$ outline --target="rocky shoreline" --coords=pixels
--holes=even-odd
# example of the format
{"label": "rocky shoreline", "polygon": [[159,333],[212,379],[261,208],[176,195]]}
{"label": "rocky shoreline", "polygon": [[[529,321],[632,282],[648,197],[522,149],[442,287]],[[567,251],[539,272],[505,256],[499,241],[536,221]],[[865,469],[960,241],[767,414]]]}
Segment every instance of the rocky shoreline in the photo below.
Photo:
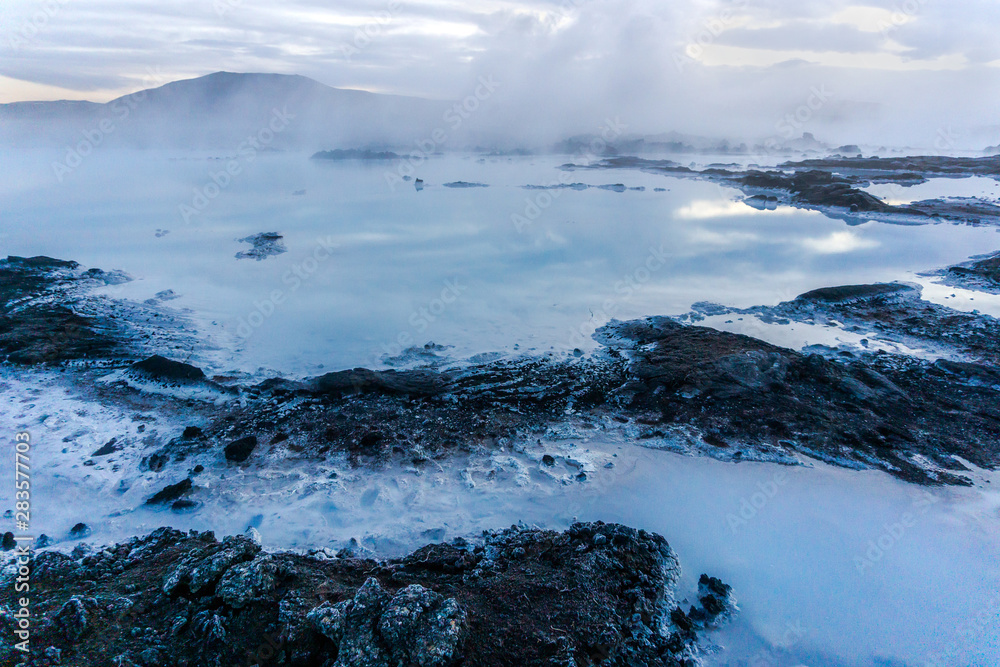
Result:
{"label": "rocky shoreline", "polygon": [[994,294],[1000,294],[1000,255],[993,254],[975,258],[967,262],[927,274],[939,277],[943,284],[951,286]]}
{"label": "rocky shoreline", "polygon": [[[208,378],[200,368],[159,355],[143,357],[149,350],[98,317],[80,322],[65,345],[62,328],[41,332],[56,295],[64,288],[67,268],[54,260],[13,258],[0,267],[0,280],[15,297],[5,308],[0,350],[9,363],[69,364],[95,401],[118,404],[174,400],[180,418],[197,425],[162,441],[144,441],[144,466],[153,473],[183,465],[191,457],[213,452],[220,464],[267,468],[269,460],[322,460],[338,453],[361,467],[401,462],[419,469],[454,456],[524,449],[549,430],[567,428],[618,433],[647,447],[697,452],[729,461],[763,460],[795,464],[804,456],[847,467],[880,469],[903,480],[924,484],[969,484],[968,464],[993,470],[1000,462],[1000,411],[995,396],[1000,383],[1000,324],[990,316],[956,311],[921,300],[919,288],[901,283],[819,289],[777,306],[738,310],[714,304],[696,304],[694,312],[677,319],[662,317],[606,324],[594,336],[603,347],[591,356],[525,357],[441,369],[385,370],[354,369],[301,380],[273,379],[247,386],[231,378]],[[797,322],[833,326],[931,351],[938,360],[868,350],[788,350],[748,336],[697,326],[704,313],[752,315],[767,323]],[[181,502],[198,488],[196,482],[177,489],[171,500]],[[148,391],[159,388],[183,399],[157,398]],[[85,296],[76,294],[77,310],[87,310]],[[20,331],[30,321],[30,337]]]}
{"label": "rocky shoreline", "polygon": [[[181,314],[163,305],[170,294],[140,304],[94,292],[129,280],[128,276],[45,257],[0,259],[0,358],[5,372],[52,374],[87,405],[113,406],[134,421],[72,465],[113,478],[123,467],[156,483],[127,497],[128,507],[159,511],[198,512],[212,485],[230,474],[262,477],[298,466],[335,479],[327,460],[361,475],[392,467],[416,474],[477,458],[486,477],[528,475],[514,467],[535,466],[557,484],[594,484],[601,464],[613,469],[616,454],[591,462],[573,452],[546,449],[562,433],[602,433],[652,449],[692,453],[734,462],[759,460],[796,466],[818,460],[847,468],[880,470],[913,485],[972,485],[975,470],[1000,467],[1000,322],[986,314],[958,311],[923,300],[920,286],[904,283],[835,286],[811,291],[781,304],[738,309],[715,303],[695,303],[686,315],[611,322],[595,331],[596,351],[395,370],[349,369],[310,378],[254,380],[209,374],[188,361],[200,344]],[[83,522],[34,557],[33,665],[300,665],[392,667],[399,665],[697,665],[707,632],[737,611],[730,587],[706,574],[681,602],[679,560],[661,536],[619,525],[575,524],[564,533],[521,527],[430,543],[401,558],[377,559],[359,547],[298,553],[265,551],[255,530],[219,541],[212,533],[163,529],[110,546],[68,545],[88,536]],[[877,213],[899,222],[997,222],[1000,217],[989,202],[936,201],[893,207],[860,190],[868,182],[918,183],[923,175],[997,174],[992,162],[825,162],[782,165],[783,172],[694,170],[667,162],[613,157],[594,168],[632,168],[728,183],[743,190],[751,206],[770,208],[787,202],[858,222]],[[703,326],[719,317],[836,329],[860,338],[860,346],[784,348],[754,337]],[[1000,293],[995,254],[936,272],[944,285]],[[0,575],[0,626],[12,637],[14,567],[10,558]],[[171,414],[170,427],[145,429],[158,409]],[[0,644],[0,658],[12,664],[19,656],[9,644]],[[281,237],[266,233],[260,239],[264,257]],[[874,349],[873,342],[889,343],[912,354]],[[520,460],[506,469],[499,458],[516,454]]]}
{"label": "rocky shoreline", "polygon": [[[402,558],[379,561],[350,552],[268,553],[261,548],[254,533],[217,540],[213,534],[160,529],[147,536],[97,550],[82,545],[69,554],[49,550],[35,556],[32,568],[35,623],[31,642],[38,648],[26,664],[39,667],[52,665],[166,667],[250,665],[322,665],[327,667],[466,666],[662,665],[680,667],[698,665],[699,634],[724,622],[737,610],[730,586],[703,574],[693,603],[677,600],[680,569],[676,555],[661,536],[621,526],[599,523],[576,524],[563,533],[518,527],[485,533],[480,540],[427,545]],[[0,621],[4,639],[13,635],[15,601],[9,568],[0,575]],[[3,664],[13,664],[18,655],[11,646],[0,644]]]}
{"label": "rocky shoreline", "polygon": [[634,157],[612,157],[586,165],[567,163],[562,166],[563,171],[590,170],[635,170],[674,177],[707,180],[738,189],[746,195],[748,204],[756,207],[786,205],[821,211],[825,214],[855,224],[874,219],[905,224],[921,224],[944,220],[969,224],[1000,224],[1000,205],[979,199],[961,198],[943,198],[913,202],[905,206],[889,204],[862,189],[872,184],[893,183],[905,188],[925,182],[928,177],[962,178],[980,176],[1000,179],[1000,161],[997,157],[963,158],[925,156],[905,158],[831,158],[782,163],[773,169],[749,168],[744,170],[713,167],[697,170],[670,160],[659,160]]}

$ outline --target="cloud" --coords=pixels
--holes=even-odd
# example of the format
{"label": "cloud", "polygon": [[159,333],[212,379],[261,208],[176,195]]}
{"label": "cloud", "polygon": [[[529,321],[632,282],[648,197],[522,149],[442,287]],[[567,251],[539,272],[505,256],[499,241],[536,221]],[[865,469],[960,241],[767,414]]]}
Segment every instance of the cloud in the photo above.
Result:
{"label": "cloud", "polygon": [[702,200],[695,200],[689,205],[679,208],[674,215],[677,219],[702,220],[742,216],[810,215],[820,215],[814,211],[805,211],[788,206],[784,206],[773,210],[762,210],[754,208],[740,201]]}
{"label": "cloud", "polygon": [[757,234],[749,232],[731,231],[719,232],[703,229],[695,229],[688,233],[688,239],[692,243],[725,247],[737,245],[745,245],[759,241],[760,237]]}
{"label": "cloud", "polygon": [[841,254],[870,249],[877,247],[881,244],[874,240],[862,238],[852,231],[839,231],[822,238],[808,238],[801,241],[801,245],[807,250],[816,254],[826,255],[833,254]]}
{"label": "cloud", "polygon": [[781,51],[825,51],[855,53],[869,53],[881,51],[885,48],[885,40],[880,34],[860,30],[856,27],[843,24],[796,21],[789,21],[778,26],[759,29],[736,28],[723,33],[716,43],[739,47]]}
{"label": "cloud", "polygon": [[[332,86],[458,100],[474,89],[477,77],[489,74],[504,82],[491,111],[480,114],[475,123],[484,141],[515,133],[523,139],[543,142],[567,133],[591,131],[609,117],[620,116],[633,132],[678,131],[747,139],[770,137],[779,119],[802,104],[812,86],[827,84],[838,93],[835,101],[814,116],[808,130],[834,143],[907,143],[931,147],[939,130],[955,124],[964,146],[981,148],[998,140],[972,131],[992,124],[1000,97],[1000,68],[986,65],[1000,61],[1000,12],[995,0],[972,0],[949,4],[920,0],[897,4],[894,0],[671,0],[482,0],[474,3],[445,0],[344,0],[333,7],[319,0],[268,3],[263,0],[178,0],[168,3],[145,0],[53,0],[51,16],[35,27],[40,4],[26,0],[9,0],[0,12],[0,94],[6,101],[44,89],[8,85],[9,79],[49,86],[49,95],[84,96],[100,101],[140,89],[146,70],[156,67],[168,79],[190,78],[221,70],[303,74]],[[700,50],[698,58],[687,54],[692,44]]]}

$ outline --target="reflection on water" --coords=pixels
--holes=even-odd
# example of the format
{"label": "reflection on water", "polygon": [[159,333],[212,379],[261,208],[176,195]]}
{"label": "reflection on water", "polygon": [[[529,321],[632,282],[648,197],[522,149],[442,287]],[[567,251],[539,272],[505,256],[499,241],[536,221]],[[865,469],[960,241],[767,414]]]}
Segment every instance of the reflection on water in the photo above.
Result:
{"label": "reflection on water", "polygon": [[[914,273],[1000,248],[994,229],[952,225],[905,227],[873,222],[851,227],[818,213],[787,207],[764,211],[742,203],[738,192],[708,182],[680,180],[636,171],[576,171],[571,180],[592,185],[623,185],[644,190],[585,189],[529,190],[521,186],[557,184],[564,156],[517,158],[437,157],[416,169],[425,186],[419,193],[410,181],[400,185],[392,162],[319,162],[300,154],[261,155],[219,188],[226,161],[143,153],[96,153],[59,183],[50,168],[55,155],[6,153],[0,163],[0,243],[9,254],[44,254],[127,271],[141,280],[118,289],[121,295],[144,299],[168,288],[180,295],[171,305],[192,310],[206,333],[235,354],[197,360],[216,370],[269,368],[297,375],[356,365],[377,366],[411,346],[434,342],[449,347],[442,353],[458,359],[489,351],[562,351],[590,347],[589,333],[609,319],[686,312],[692,302],[708,300],[740,306],[775,303],[819,286],[912,278]],[[259,262],[235,259],[240,238],[269,231],[282,232],[288,252]],[[481,182],[491,187],[462,189],[441,187],[452,181]]]}
{"label": "reflection on water", "polygon": [[[109,269],[121,268],[140,279],[113,293],[143,300],[170,288],[180,295],[169,305],[190,309],[209,336],[238,346],[223,356],[193,360],[216,369],[269,367],[300,375],[345,366],[381,364],[407,347],[434,341],[442,346],[406,356],[420,363],[435,354],[462,358],[489,351],[563,350],[587,346],[589,333],[608,319],[683,313],[696,301],[716,301],[740,307],[776,303],[821,286],[899,279],[999,248],[1000,240],[992,228],[952,225],[900,226],[872,222],[856,226],[798,209],[759,210],[739,202],[739,193],[703,181],[685,181],[637,172],[575,172],[572,180],[593,185],[622,185],[646,190],[583,189],[527,190],[521,186],[557,183],[559,157],[503,159],[439,157],[418,169],[426,188],[388,186],[387,164],[317,163],[302,155],[262,155],[224,186],[205,190],[225,162],[138,153],[93,155],[59,184],[50,167],[57,154],[0,155],[0,249],[7,254],[55,256]],[[426,540],[422,531],[444,529],[448,537],[523,520],[562,529],[574,518],[620,521],[666,534],[684,562],[688,592],[703,571],[733,583],[744,612],[717,639],[728,648],[710,659],[716,665],[838,665],[997,664],[998,502],[996,474],[978,473],[975,489],[933,489],[929,497],[881,473],[722,463],[655,452],[595,436],[567,443],[539,442],[535,459],[504,454],[479,464],[484,472],[500,462],[529,482],[466,484],[459,463],[421,478],[408,470],[352,471],[331,482],[327,462],[243,473],[207,467],[204,511],[168,518],[177,525],[237,532],[255,522],[273,547],[303,547],[356,536],[407,548]],[[10,375],[0,406],[7,422],[20,421],[66,447],[50,452],[37,472],[44,527],[60,534],[80,518],[72,508],[89,507],[100,539],[110,540],[151,529],[168,519],[140,504],[165,480],[140,470],[141,450],[123,452],[124,470],[80,466],[80,460],[126,427],[130,411],[71,398],[54,372],[47,383]],[[565,445],[600,464],[587,485],[548,479],[536,457]],[[260,261],[235,259],[241,237],[280,231],[288,252]],[[999,309],[997,298],[936,286],[930,297],[955,307]],[[757,334],[793,345],[827,341],[813,327],[757,327]],[[181,207],[193,204],[197,192],[214,192],[185,222]],[[460,180],[490,184],[488,188],[448,189],[441,184]],[[740,318],[711,319],[720,328],[739,327]],[[375,490],[371,503],[356,499]],[[182,424],[159,424],[174,433]]]}

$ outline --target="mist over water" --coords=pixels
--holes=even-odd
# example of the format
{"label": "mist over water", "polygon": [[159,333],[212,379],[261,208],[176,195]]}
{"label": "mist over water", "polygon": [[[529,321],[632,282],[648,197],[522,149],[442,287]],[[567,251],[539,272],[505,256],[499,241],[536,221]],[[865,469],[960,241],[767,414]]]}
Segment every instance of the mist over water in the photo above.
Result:
{"label": "mist over water", "polygon": [[[617,522],[665,535],[684,567],[677,596],[692,604],[703,571],[732,585],[741,610],[732,622],[704,635],[702,660],[707,667],[993,667],[1000,663],[1000,476],[953,455],[965,441],[941,446],[936,462],[905,448],[874,402],[904,394],[876,370],[924,359],[945,387],[989,421],[996,368],[941,330],[892,341],[885,327],[922,324],[919,304],[902,325],[887,310],[860,325],[770,319],[714,307],[771,306],[818,288],[898,281],[919,284],[927,302],[987,317],[1000,317],[1000,291],[931,272],[999,251],[1000,173],[930,173],[919,163],[886,174],[840,169],[862,204],[904,206],[938,197],[984,208],[958,222],[898,215],[867,219],[849,204],[813,205],[792,188],[761,189],[802,206],[755,202],[711,172],[679,178],[649,171],[595,167],[611,155],[661,159],[698,170],[791,170],[783,162],[813,157],[1000,156],[1000,6],[996,1],[498,0],[476,3],[353,0],[330,8],[299,0],[274,5],[250,0],[85,3],[11,1],[0,6],[0,256],[49,256],[132,277],[95,289],[112,318],[138,312],[181,328],[163,356],[195,365],[221,384],[197,389],[129,376],[122,359],[54,368],[0,363],[0,422],[32,433],[34,530],[51,536],[57,551],[73,550],[72,526],[85,520],[92,545],[117,543],[166,525],[227,535],[259,530],[265,549],[335,552],[349,543],[379,558],[517,523],[564,531],[576,521]],[[284,397],[250,389],[267,378],[310,378],[346,368],[458,370],[498,360],[612,358],[592,335],[607,323],[662,315],[803,352],[817,352],[873,381],[824,374],[854,411],[880,414],[847,458],[779,440],[793,466],[729,461],[777,456],[703,429],[701,450],[676,435],[696,420],[664,435],[644,430],[611,399],[593,415],[570,401],[559,418],[485,445],[472,439],[427,458],[434,439],[382,460],[329,446],[313,456],[309,433],[329,425],[306,420],[236,463],[224,450],[220,413]],[[969,486],[920,486],[871,468],[892,458],[968,476]],[[746,434],[742,408],[686,388],[699,411]],[[794,391],[771,377],[753,346],[737,368],[765,391]],[[186,507],[150,505],[151,496],[186,478]],[[166,456],[179,439],[181,455],[154,470],[150,455]],[[12,484],[0,484],[0,513],[13,505]],[[769,419],[767,438],[788,431],[779,419]],[[947,421],[932,401],[911,406]],[[197,423],[196,446],[177,436]],[[402,411],[432,410],[407,396]]]}
{"label": "mist over water", "polygon": [[[56,256],[107,270],[122,269],[137,280],[105,291],[142,302],[167,289],[177,295],[165,305],[189,311],[199,332],[229,353],[192,358],[219,372],[237,370],[306,376],[333,369],[409,363],[394,356],[432,342],[448,348],[434,352],[443,359],[461,360],[483,353],[563,353],[595,347],[590,334],[609,320],[687,312],[695,301],[722,301],[733,306],[772,305],[826,285],[915,279],[915,273],[951,264],[995,247],[998,236],[993,228],[945,224],[911,227],[875,222],[852,226],[817,212],[787,207],[761,212],[741,202],[741,193],[711,183],[671,178],[634,171],[559,171],[573,156],[483,157],[473,154],[435,156],[414,171],[425,183],[421,192],[400,176],[409,166],[399,161],[320,161],[299,153],[259,155],[230,177],[224,170],[229,157],[144,151],[97,152],[60,184],[52,173],[53,152],[14,152],[3,155],[0,205],[9,224],[0,238],[4,254]],[[280,232],[286,252],[257,261],[235,257],[251,247],[241,239],[265,232]],[[626,186],[626,190],[535,190],[522,187],[561,182]],[[921,185],[921,197],[946,193],[962,180]],[[991,180],[972,187],[987,197],[997,197],[997,184]],[[457,181],[490,185],[472,188],[443,187]]]}

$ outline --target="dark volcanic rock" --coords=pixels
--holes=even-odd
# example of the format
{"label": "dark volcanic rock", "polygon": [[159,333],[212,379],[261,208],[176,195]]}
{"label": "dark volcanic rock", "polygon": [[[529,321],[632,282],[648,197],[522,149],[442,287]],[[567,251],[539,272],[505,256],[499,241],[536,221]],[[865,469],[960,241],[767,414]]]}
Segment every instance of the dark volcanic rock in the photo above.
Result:
{"label": "dark volcanic rock", "polygon": [[91,528],[87,524],[80,522],[73,526],[70,531],[70,537],[77,539],[82,539],[88,537],[92,532]]}
{"label": "dark volcanic rock", "polygon": [[460,450],[465,452],[495,448],[502,442],[547,421],[562,421],[570,404],[584,410],[605,403],[606,393],[622,384],[624,361],[614,356],[598,361],[578,357],[564,362],[547,359],[526,359],[494,362],[447,372],[427,370],[403,371],[371,371],[363,369],[334,373],[300,383],[273,381],[255,387],[247,403],[221,413],[207,432],[217,439],[236,439],[252,434],[262,441],[276,440],[299,456],[323,457],[330,450],[350,453],[353,460],[386,461],[395,455],[419,463]]}
{"label": "dark volcanic rock", "polygon": [[902,343],[912,347],[946,351],[955,356],[963,356],[991,366],[1000,366],[1000,321],[988,316],[958,311],[923,300],[920,285],[905,283],[881,283],[877,284],[825,288],[806,293],[791,301],[769,308],[755,308],[740,312],[763,314],[767,317],[826,324],[837,322],[849,328],[873,331],[882,339]]}
{"label": "dark volcanic rock", "polygon": [[191,479],[187,478],[175,484],[167,486],[148,499],[145,504],[149,505],[164,504],[178,499],[192,490],[193,486]]}
{"label": "dark volcanic rock", "polygon": [[149,379],[167,383],[183,383],[197,381],[206,379],[204,372],[200,369],[190,364],[174,361],[158,355],[154,356],[131,365],[131,371],[135,374]]}
{"label": "dark volcanic rock", "polygon": [[117,440],[116,438],[113,438],[103,446],[93,453],[92,456],[96,457],[109,455],[118,451]]}
{"label": "dark volcanic rock", "polygon": [[814,170],[798,173],[788,176],[780,172],[769,172],[749,171],[740,181],[742,185],[752,188],[761,188],[790,191],[795,201],[814,206],[825,206],[846,208],[852,211],[877,212],[887,212],[901,210],[888,205],[871,195],[854,187],[848,180],[825,171]]}
{"label": "dark volcanic rock", "polygon": [[972,158],[941,156],[907,156],[884,158],[875,157],[865,158],[840,158],[812,159],[799,162],[787,162],[779,166],[783,168],[825,170],[856,174],[871,173],[893,173],[908,172],[931,175],[939,177],[965,177],[973,175],[990,176],[1000,176],[1000,156]]}
{"label": "dark volcanic rock", "polygon": [[897,283],[881,283],[877,284],[841,286],[816,289],[796,297],[796,302],[821,302],[827,304],[839,304],[854,303],[879,297],[894,296],[914,291],[914,287],[909,285]]}
{"label": "dark volcanic rock", "polygon": [[698,627],[703,628],[715,627],[731,619],[738,609],[732,592],[732,588],[717,578],[703,573],[699,579],[697,598],[700,606],[692,606],[686,616]]}
{"label": "dark volcanic rock", "polygon": [[[290,553],[265,554],[246,537],[230,537],[219,543],[211,533],[182,533],[168,528],[76,559],[55,552],[38,555],[33,574],[34,612],[41,621],[33,628],[32,641],[61,650],[63,663],[84,667],[112,664],[215,665],[327,665],[339,667],[417,665],[428,667],[549,667],[554,664],[599,664],[615,667],[640,665],[689,666],[699,625],[673,603],[680,569],[675,555],[662,537],[620,525],[576,524],[565,532],[516,529],[486,533],[479,543],[430,544],[403,558],[381,561],[348,557],[329,559]],[[722,582],[704,577],[695,614],[703,614],[705,626],[720,621],[731,594]],[[0,605],[13,605],[15,593],[11,585],[0,586]]]}
{"label": "dark volcanic rock", "polygon": [[251,244],[251,249],[246,251],[240,251],[234,256],[238,259],[243,259],[250,258],[260,261],[272,256],[281,254],[288,251],[282,240],[283,236],[277,232],[265,232],[239,239],[237,241]]}
{"label": "dark volcanic rock", "polygon": [[972,224],[1000,221],[1000,206],[974,197],[953,197],[919,201],[908,205],[908,209],[917,211],[929,217],[967,221]]}
{"label": "dark volcanic rock", "polygon": [[[965,382],[930,363],[911,358],[880,354],[834,360],[815,354],[805,355],[744,336],[698,327],[683,326],[661,317],[608,326],[598,332],[606,340],[629,340],[634,344],[629,372],[636,380],[624,386],[630,411],[657,416],[646,437],[668,437],[672,426],[697,426],[706,443],[724,449],[751,444],[766,451],[790,448],[840,465],[875,466],[904,479],[926,483],[969,483],[955,472],[964,469],[951,455],[958,455],[982,467],[993,468],[1000,464],[1000,413],[993,388]],[[843,300],[857,290],[846,289],[824,296]],[[874,303],[839,300],[839,304]]]}
{"label": "dark volcanic rock", "polygon": [[444,187],[453,188],[482,188],[489,187],[489,185],[480,183],[460,181],[444,183]]}
{"label": "dark volcanic rock", "polygon": [[76,284],[96,279],[87,272],[80,273],[78,263],[43,257],[26,258],[12,256],[0,261],[0,357],[21,364],[57,363],[78,359],[100,357],[115,353],[120,348],[114,337],[94,319],[78,314],[66,304],[65,292]]}
{"label": "dark volcanic rock", "polygon": [[54,616],[54,623],[64,638],[71,644],[79,640],[88,628],[88,615],[83,601],[79,596],[73,596],[65,603]]}
{"label": "dark volcanic rock", "polygon": [[657,318],[610,324],[594,335],[606,350],[591,357],[570,356],[563,359],[520,358],[439,371],[372,371],[358,368],[300,382],[277,380],[259,385],[246,394],[247,402],[222,410],[206,430],[207,440],[239,443],[243,449],[260,439],[297,458],[324,458],[331,452],[345,452],[353,465],[381,465],[393,460],[418,466],[462,452],[488,452],[511,445],[520,446],[551,425],[566,424],[568,411],[591,424],[618,422],[643,445],[666,446],[680,439],[694,449],[729,461],[747,458],[795,462],[794,451],[847,467],[875,467],[906,480],[923,483],[967,483],[957,456],[988,469],[1000,463],[1000,413],[996,400],[995,369],[1000,368],[1000,322],[981,315],[960,312],[923,301],[916,286],[895,283],[822,288],[775,307],[737,310],[712,305],[712,312],[750,313],[770,322],[796,321],[845,327],[913,347],[939,350],[957,365],[935,364],[913,357],[885,354],[804,354],[747,337]]}
{"label": "dark volcanic rock", "polygon": [[836,156],[829,158],[784,163],[778,167],[783,171],[737,170],[710,168],[696,171],[667,160],[652,160],[635,157],[616,157],[585,165],[563,164],[563,170],[588,169],[633,169],[673,176],[710,180],[742,189],[749,199],[745,200],[750,206],[765,207],[765,203],[754,199],[763,189],[781,195],[782,203],[817,209],[832,217],[855,221],[864,214],[877,214],[884,219],[897,219],[908,224],[941,219],[978,223],[1000,224],[1000,206],[977,198],[955,198],[923,201],[904,206],[889,205],[861,189],[873,183],[893,183],[904,187],[925,182],[928,176],[961,178],[976,175],[1000,178],[1000,156],[985,158],[918,157],[898,158],[848,158]]}
{"label": "dark volcanic rock", "polygon": [[333,605],[325,603],[310,611],[306,618],[314,630],[338,646],[338,666],[412,664],[430,667],[446,667],[454,663],[459,656],[467,625],[466,613],[453,598],[446,599],[418,584],[411,584],[391,596],[373,576],[365,582],[352,599]]}
{"label": "dark volcanic rock", "polygon": [[443,393],[449,385],[448,377],[434,371],[421,370],[401,371],[392,370],[384,371],[375,371],[359,368],[354,370],[334,372],[315,378],[304,385],[312,393],[340,396],[345,394],[373,392],[417,397],[422,396],[433,396]]}
{"label": "dark volcanic rock", "polygon": [[966,263],[950,267],[937,275],[943,275],[945,284],[972,289],[978,289],[995,293],[1000,292],[1000,255],[994,255],[984,258],[976,259]]}
{"label": "dark volcanic rock", "polygon": [[374,151],[366,149],[333,149],[335,150],[321,151],[311,155],[311,159],[334,160],[393,160],[400,159],[402,156],[390,151]]}
{"label": "dark volcanic rock", "polygon": [[257,438],[251,435],[232,442],[225,447],[224,453],[227,460],[232,462],[241,463],[246,461],[250,456],[258,444]]}

